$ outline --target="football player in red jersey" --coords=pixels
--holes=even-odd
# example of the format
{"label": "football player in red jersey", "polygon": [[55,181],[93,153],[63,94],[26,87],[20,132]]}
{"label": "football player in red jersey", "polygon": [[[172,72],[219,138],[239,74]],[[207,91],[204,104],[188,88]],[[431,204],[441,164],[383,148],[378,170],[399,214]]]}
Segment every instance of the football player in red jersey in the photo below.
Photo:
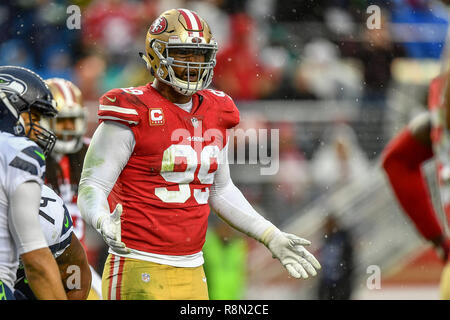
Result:
{"label": "football player in red jersey", "polygon": [[[78,186],[80,179],[83,162],[89,144],[89,140],[85,135],[87,128],[87,110],[83,102],[83,96],[79,88],[73,82],[60,78],[52,78],[45,80],[57,104],[58,114],[56,118],[48,119],[43,119],[42,125],[46,128],[54,132],[58,139],[57,140],[51,154],[46,158],[46,184],[62,198],[66,207],[70,214],[73,222],[73,231],[75,235],[80,241],[87,254],[88,252],[85,242],[85,225],[76,203],[77,202]],[[96,297],[101,297],[101,286],[98,280],[99,276],[91,266],[91,273],[93,274],[92,289],[89,295],[89,299]]]}
{"label": "football player in red jersey", "polygon": [[395,136],[385,148],[382,154],[382,165],[386,173],[397,199],[405,212],[411,219],[422,236],[433,244],[442,260],[446,265],[441,276],[441,298],[450,300],[450,265],[449,261],[450,241],[440,223],[434,208],[421,167],[423,163],[433,157],[436,161],[441,201],[448,221],[450,217],[450,139],[450,119],[449,115],[450,105],[450,93],[448,79],[450,73],[447,72],[432,80],[429,89],[428,104],[429,110],[413,119],[399,134]]}
{"label": "football player in red jersey", "polygon": [[263,243],[295,279],[316,275],[321,264],[304,247],[309,241],[281,231],[255,211],[232,182],[227,161],[227,130],[239,124],[239,113],[232,99],[223,92],[206,89],[211,82],[217,48],[207,23],[193,11],[182,9],[172,9],[161,14],[149,28],[146,39],[146,54],[142,55],[155,80],[141,87],[114,89],[100,97],[99,125],[94,134],[85,159],[79,189],[78,203],[82,216],[100,232],[111,249],[102,275],[103,297],[107,299],[209,299],[204,271],[202,249],[204,243],[210,206],[226,222],[236,229]]}

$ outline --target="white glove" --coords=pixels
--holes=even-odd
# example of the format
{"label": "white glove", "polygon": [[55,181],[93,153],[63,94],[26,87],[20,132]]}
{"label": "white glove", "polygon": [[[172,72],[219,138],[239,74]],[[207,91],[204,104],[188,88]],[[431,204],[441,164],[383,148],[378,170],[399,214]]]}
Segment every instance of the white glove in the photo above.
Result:
{"label": "white glove", "polygon": [[114,251],[120,254],[125,254],[130,252],[130,251],[121,240],[121,226],[120,217],[122,213],[122,205],[118,203],[115,209],[112,214],[104,215],[99,218],[97,222],[97,230],[102,234],[103,238],[109,247]]}
{"label": "white glove", "polygon": [[276,230],[274,233],[273,238],[268,241],[266,245],[272,253],[273,258],[277,258],[288,271],[291,276],[295,278],[301,278],[308,279],[308,275],[315,276],[318,272],[315,270],[321,269],[321,265],[313,255],[306,250],[303,246],[307,246],[311,244],[311,242],[295,235],[286,233]]}

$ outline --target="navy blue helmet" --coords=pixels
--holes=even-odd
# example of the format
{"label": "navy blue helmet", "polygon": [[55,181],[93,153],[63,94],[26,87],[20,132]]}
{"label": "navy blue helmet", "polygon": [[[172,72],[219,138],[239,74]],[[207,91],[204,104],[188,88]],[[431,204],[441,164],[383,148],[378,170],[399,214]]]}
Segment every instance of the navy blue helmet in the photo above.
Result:
{"label": "navy blue helmet", "polygon": [[30,130],[26,133],[23,120],[21,119],[20,114],[26,112],[30,114],[30,120],[31,120],[31,112],[39,113],[42,117],[55,117],[57,114],[56,103],[49,88],[40,76],[28,69],[15,66],[0,66],[0,131],[8,132],[15,135],[29,137],[32,131],[36,134],[36,143],[43,149],[45,156],[50,153],[56,141],[56,136],[50,131],[31,121]]}

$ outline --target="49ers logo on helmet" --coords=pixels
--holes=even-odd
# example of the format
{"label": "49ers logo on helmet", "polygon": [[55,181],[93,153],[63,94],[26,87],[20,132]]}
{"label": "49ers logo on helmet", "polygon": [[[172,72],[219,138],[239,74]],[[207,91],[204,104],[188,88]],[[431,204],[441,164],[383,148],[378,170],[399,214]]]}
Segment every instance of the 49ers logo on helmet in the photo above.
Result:
{"label": "49ers logo on helmet", "polygon": [[150,27],[150,33],[155,35],[164,32],[167,28],[168,23],[165,17],[159,17],[154,21]]}

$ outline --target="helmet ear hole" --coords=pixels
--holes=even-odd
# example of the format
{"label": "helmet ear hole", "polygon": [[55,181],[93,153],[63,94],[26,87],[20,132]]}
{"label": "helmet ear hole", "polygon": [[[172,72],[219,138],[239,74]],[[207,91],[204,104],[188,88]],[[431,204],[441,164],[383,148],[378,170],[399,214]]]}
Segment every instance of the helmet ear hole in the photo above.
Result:
{"label": "helmet ear hole", "polygon": [[22,125],[19,124],[15,126],[14,129],[14,134],[17,135],[23,135],[24,133],[24,129]]}
{"label": "helmet ear hole", "polygon": [[11,94],[9,99],[10,99],[11,102],[16,103],[20,101],[18,96],[16,95],[18,94]]}

